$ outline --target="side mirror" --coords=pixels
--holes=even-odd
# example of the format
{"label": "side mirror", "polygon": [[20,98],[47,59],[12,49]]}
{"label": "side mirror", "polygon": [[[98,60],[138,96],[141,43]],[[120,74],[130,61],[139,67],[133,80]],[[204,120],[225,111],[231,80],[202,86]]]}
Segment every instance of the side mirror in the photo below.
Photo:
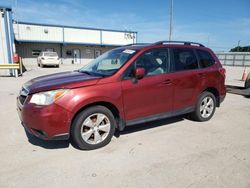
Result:
{"label": "side mirror", "polygon": [[134,76],[138,79],[142,79],[145,75],[145,69],[143,68],[136,68],[134,71]]}

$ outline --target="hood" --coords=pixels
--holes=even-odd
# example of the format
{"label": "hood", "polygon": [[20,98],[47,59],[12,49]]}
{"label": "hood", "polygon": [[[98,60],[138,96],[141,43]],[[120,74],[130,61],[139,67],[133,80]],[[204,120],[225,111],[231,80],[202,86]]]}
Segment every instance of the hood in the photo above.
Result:
{"label": "hood", "polygon": [[27,89],[29,92],[29,94],[35,93],[43,91],[53,90],[63,88],[74,88],[88,86],[96,84],[98,80],[103,77],[98,76],[94,76],[83,73],[76,71],[67,71],[69,72],[65,72],[53,74],[48,75],[35,78],[25,83],[23,87]]}

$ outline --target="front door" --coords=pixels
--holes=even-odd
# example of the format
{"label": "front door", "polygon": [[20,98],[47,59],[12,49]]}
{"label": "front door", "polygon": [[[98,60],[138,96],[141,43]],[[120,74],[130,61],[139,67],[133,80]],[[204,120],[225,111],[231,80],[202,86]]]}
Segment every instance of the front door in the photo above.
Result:
{"label": "front door", "polygon": [[[169,65],[168,58],[168,49],[157,49],[148,51],[141,55],[129,68],[126,73],[122,82],[124,109],[125,117],[126,121],[135,120],[143,117],[147,117],[167,112],[171,112],[172,108],[173,100],[173,87],[171,82],[171,78],[167,75]],[[133,71],[136,67],[140,67],[144,68],[146,73],[145,77],[133,83]]]}
{"label": "front door", "polygon": [[73,52],[73,63],[76,64],[80,64],[81,63],[80,60],[80,50],[78,49],[74,49]]}

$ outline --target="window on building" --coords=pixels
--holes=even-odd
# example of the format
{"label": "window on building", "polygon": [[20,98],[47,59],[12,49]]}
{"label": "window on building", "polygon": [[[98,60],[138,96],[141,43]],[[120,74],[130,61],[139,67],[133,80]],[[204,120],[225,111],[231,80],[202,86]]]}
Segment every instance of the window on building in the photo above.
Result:
{"label": "window on building", "polygon": [[54,48],[45,48],[45,51],[54,52]]}
{"label": "window on building", "polygon": [[199,57],[199,61],[201,68],[205,68],[211,66],[215,63],[215,61],[211,55],[207,52],[202,50],[197,50],[198,55]]}
{"label": "window on building", "polygon": [[42,51],[38,49],[34,49],[33,51],[32,49],[32,56],[39,56],[39,55],[41,52]]}
{"label": "window on building", "polygon": [[173,49],[174,59],[174,63],[175,71],[189,70],[193,69],[197,69],[198,67],[198,62],[196,57],[192,49],[176,48],[177,49]]}
{"label": "window on building", "polygon": [[66,53],[67,56],[72,56],[72,50],[67,50]]}

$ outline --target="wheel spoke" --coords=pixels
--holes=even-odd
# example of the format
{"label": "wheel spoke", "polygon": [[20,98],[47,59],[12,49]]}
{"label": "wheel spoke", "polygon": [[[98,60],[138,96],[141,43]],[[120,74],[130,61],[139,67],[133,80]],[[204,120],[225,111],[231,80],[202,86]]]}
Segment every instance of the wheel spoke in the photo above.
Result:
{"label": "wheel spoke", "polygon": [[206,109],[209,114],[213,111],[213,107],[207,107],[207,109]]}
{"label": "wheel spoke", "polygon": [[201,112],[205,109],[205,105],[202,105],[200,108],[200,112]]}
{"label": "wheel spoke", "polygon": [[207,107],[208,106],[212,104],[212,99],[210,97],[207,103]]}
{"label": "wheel spoke", "polygon": [[202,112],[202,116],[205,117],[206,113],[206,109],[205,108]]}
{"label": "wheel spoke", "polygon": [[90,118],[89,116],[84,122],[83,125],[84,125],[91,128],[95,126],[94,125],[91,119]]}
{"label": "wheel spoke", "polygon": [[104,132],[109,132],[110,126],[109,122],[108,124],[103,125],[99,125],[99,130],[103,131]]}
{"label": "wheel spoke", "polygon": [[82,133],[82,136],[85,141],[89,140],[90,136],[93,134],[93,130],[91,129],[86,132]]}
{"label": "wheel spoke", "polygon": [[94,134],[94,142],[97,143],[102,140],[102,138],[99,132],[97,131],[95,131]]}
{"label": "wheel spoke", "polygon": [[207,104],[208,98],[206,96],[203,100],[205,107]]}
{"label": "wheel spoke", "polygon": [[106,116],[102,114],[97,114],[97,118],[96,125],[100,125],[102,121],[103,121]]}

